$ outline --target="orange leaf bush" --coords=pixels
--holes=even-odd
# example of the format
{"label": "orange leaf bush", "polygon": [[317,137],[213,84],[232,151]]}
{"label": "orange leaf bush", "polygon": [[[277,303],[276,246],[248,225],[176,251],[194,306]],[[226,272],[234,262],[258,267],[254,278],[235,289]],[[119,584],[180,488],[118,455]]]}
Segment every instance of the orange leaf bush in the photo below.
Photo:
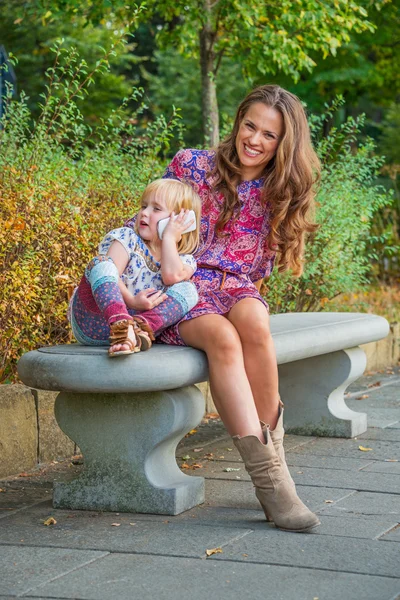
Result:
{"label": "orange leaf bush", "polygon": [[[168,123],[163,116],[154,122],[137,125],[143,107],[140,103],[140,90],[135,90],[111,118],[94,130],[85,125],[75,102],[76,97],[84,97],[86,87],[91,81],[81,63],[70,61],[70,51],[64,51],[60,45],[55,48],[56,58],[55,67],[48,74],[49,84],[43,97],[42,114],[33,125],[23,92],[19,101],[14,101],[9,90],[5,114],[0,125],[0,333],[0,381],[17,381],[16,364],[22,353],[46,344],[69,343],[71,336],[66,317],[68,300],[86,265],[96,252],[101,237],[113,227],[119,226],[135,213],[141,192],[149,181],[161,175],[163,168],[161,156],[168,148],[179,118],[175,112]],[[127,121],[126,114],[132,101],[140,105]],[[71,80],[78,82],[71,89]]]}

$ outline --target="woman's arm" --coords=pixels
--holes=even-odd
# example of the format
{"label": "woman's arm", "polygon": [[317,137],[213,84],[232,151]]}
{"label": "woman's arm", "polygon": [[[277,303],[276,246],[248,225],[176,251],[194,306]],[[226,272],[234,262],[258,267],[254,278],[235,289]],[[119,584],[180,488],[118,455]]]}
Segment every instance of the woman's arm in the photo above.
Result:
{"label": "woman's arm", "polygon": [[177,251],[177,243],[181,240],[182,232],[194,221],[187,221],[188,210],[183,210],[176,216],[172,212],[171,218],[163,233],[161,251],[161,271],[162,279],[165,285],[172,285],[181,281],[188,280],[193,274],[193,269],[189,266],[183,263]]}

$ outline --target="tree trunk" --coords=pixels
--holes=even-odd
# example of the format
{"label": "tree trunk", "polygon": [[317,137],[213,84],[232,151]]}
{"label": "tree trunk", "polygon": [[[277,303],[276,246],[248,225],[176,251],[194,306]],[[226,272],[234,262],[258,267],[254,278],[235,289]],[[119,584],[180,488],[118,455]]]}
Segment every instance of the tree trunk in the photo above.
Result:
{"label": "tree trunk", "polygon": [[213,50],[216,34],[212,29],[211,18],[211,9],[209,0],[205,0],[203,5],[206,16],[206,22],[203,28],[200,32],[200,57],[201,73],[202,95],[202,116],[204,141],[207,146],[215,147],[219,141],[219,116],[216,89],[216,83],[214,73],[214,63],[215,55]]}

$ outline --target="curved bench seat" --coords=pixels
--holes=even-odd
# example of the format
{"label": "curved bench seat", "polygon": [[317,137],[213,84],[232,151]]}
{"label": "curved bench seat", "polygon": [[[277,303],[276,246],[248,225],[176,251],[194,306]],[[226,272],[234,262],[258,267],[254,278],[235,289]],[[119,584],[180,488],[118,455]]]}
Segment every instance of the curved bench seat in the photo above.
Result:
{"label": "curved bench seat", "polygon": [[[206,381],[208,377],[207,361],[203,352],[188,347],[157,344],[148,352],[125,356],[110,361],[106,347],[82,346],[78,344],[43,347],[24,355],[18,363],[19,376],[26,385],[35,388],[56,391],[71,391],[101,393],[158,391],[178,388]],[[327,354],[384,338],[389,333],[389,325],[385,319],[379,316],[359,313],[289,313],[271,316],[271,328],[279,365]]]}

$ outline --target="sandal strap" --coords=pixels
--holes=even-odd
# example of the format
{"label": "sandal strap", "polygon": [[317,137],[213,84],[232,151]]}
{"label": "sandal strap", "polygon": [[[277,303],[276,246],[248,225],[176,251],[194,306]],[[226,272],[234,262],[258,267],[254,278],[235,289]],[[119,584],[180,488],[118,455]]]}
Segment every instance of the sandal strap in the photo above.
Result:
{"label": "sandal strap", "polygon": [[130,325],[132,325],[135,332],[135,322],[131,319],[123,319],[115,322],[110,325],[110,332],[109,341],[111,346],[118,344],[124,344],[128,345],[130,350],[134,350],[136,347],[140,349],[141,345],[141,342],[138,336],[135,333],[136,345],[128,336],[128,330]]}
{"label": "sandal strap", "polygon": [[143,332],[148,334],[149,337],[151,341],[155,341],[155,336],[153,331],[149,324],[143,319],[139,317],[134,316],[133,318],[134,324],[134,329],[138,328],[139,329]]}

